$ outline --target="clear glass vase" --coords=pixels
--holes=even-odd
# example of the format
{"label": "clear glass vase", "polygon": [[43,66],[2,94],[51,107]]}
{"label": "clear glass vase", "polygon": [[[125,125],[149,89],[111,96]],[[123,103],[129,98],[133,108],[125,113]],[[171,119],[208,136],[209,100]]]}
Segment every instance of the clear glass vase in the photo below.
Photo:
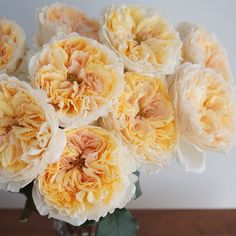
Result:
{"label": "clear glass vase", "polygon": [[96,231],[97,227],[97,224],[91,224],[79,226],[75,226],[71,225],[70,224],[63,221],[57,220],[58,219],[53,219],[53,227],[56,234],[56,235],[61,236],[95,236]]}

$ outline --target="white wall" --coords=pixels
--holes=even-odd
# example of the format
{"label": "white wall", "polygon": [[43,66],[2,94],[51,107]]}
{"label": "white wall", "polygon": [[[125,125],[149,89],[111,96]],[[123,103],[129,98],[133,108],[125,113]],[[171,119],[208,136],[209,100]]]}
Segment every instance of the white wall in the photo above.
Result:
{"label": "white wall", "polygon": [[[179,165],[174,163],[168,168],[156,175],[150,176],[142,176],[141,182],[144,195],[138,200],[133,202],[128,206],[135,208],[236,208],[236,149],[226,156],[212,153],[208,153],[206,173],[200,175],[196,175],[185,173],[183,168]],[[190,21],[202,24],[211,31],[214,32],[224,45],[228,52],[233,74],[236,75],[236,16],[235,12],[236,8],[236,0],[144,0],[136,1],[126,0],[125,3],[136,3],[145,4],[156,8],[166,16],[175,24],[181,21]],[[0,0],[0,16],[4,16],[15,20],[23,26],[29,38],[36,29],[34,19],[35,9],[40,6],[54,2],[47,0]],[[119,1],[84,0],[65,1],[80,8],[92,16],[99,16],[99,12],[105,5],[113,3],[123,3]],[[22,207],[24,198],[15,194],[0,192],[0,207]]]}

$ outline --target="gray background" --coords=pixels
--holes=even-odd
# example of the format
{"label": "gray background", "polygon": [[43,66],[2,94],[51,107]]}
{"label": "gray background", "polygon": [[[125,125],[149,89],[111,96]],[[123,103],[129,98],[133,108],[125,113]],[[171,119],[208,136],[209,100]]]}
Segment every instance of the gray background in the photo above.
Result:
{"label": "gray background", "polygon": [[[150,176],[142,176],[141,182],[144,195],[139,199],[130,203],[129,206],[133,208],[236,208],[236,149],[227,155],[211,153],[207,153],[207,170],[201,175],[191,174],[185,173],[183,168],[174,162],[170,167],[160,172],[159,174]],[[78,7],[90,15],[98,18],[100,10],[106,5],[114,3],[136,3],[143,4],[157,8],[160,12],[171,20],[175,25],[182,21],[189,21],[202,24],[217,36],[224,45],[227,51],[234,76],[236,73],[236,0],[150,0],[145,0],[135,1],[127,0],[123,2],[119,1],[83,0],[73,0],[64,2]],[[0,15],[14,20],[24,28],[28,37],[28,42],[30,43],[32,33],[37,30],[35,22],[35,9],[40,6],[46,5],[54,1],[46,0],[0,0]],[[0,208],[19,207],[23,207],[24,198],[17,194],[5,193],[0,191]]]}

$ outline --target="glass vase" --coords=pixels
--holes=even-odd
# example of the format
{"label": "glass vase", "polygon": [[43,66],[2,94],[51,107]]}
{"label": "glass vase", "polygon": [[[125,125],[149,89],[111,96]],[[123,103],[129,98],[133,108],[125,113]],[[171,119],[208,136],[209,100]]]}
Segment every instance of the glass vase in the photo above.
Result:
{"label": "glass vase", "polygon": [[70,224],[63,221],[57,220],[58,219],[53,219],[53,227],[55,232],[57,236],[95,236],[96,231],[97,227],[97,224],[90,224],[78,226],[74,226]]}

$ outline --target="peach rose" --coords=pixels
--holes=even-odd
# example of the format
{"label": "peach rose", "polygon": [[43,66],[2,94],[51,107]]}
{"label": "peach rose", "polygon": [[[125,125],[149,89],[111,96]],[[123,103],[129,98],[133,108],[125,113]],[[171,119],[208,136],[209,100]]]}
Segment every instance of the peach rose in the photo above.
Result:
{"label": "peach rose", "polygon": [[[221,75],[217,73],[212,69],[208,68],[204,68],[199,65],[195,65],[188,63],[184,63],[178,70],[173,79],[174,83],[172,87],[173,99],[176,112],[178,128],[182,139],[180,143],[179,154],[180,161],[185,165],[187,170],[191,171],[204,170],[205,160],[203,151],[208,149],[227,152],[235,146],[236,142],[236,112],[235,93],[231,85],[225,81]],[[195,154],[190,154],[192,149]]]}
{"label": "peach rose", "polygon": [[98,36],[99,28],[99,23],[95,20],[89,18],[82,12],[76,8],[73,7],[66,4],[54,3],[49,6],[45,6],[38,10],[36,18],[38,22],[39,27],[39,31],[36,39],[38,47],[44,44],[49,42],[52,37],[58,35],[56,34],[62,33],[69,34],[75,32],[79,33],[81,36],[90,37],[99,41],[99,34]]}
{"label": "peach rose", "polygon": [[93,122],[100,116],[106,115],[111,108],[111,106],[116,100],[118,96],[123,90],[123,66],[119,61],[115,54],[111,50],[92,39],[82,37],[75,33],[70,35],[54,38],[49,44],[45,45],[43,49],[30,59],[29,70],[32,83],[34,87],[39,88],[46,91],[49,103],[53,105],[59,116],[61,126],[66,127],[70,126],[75,127]]}
{"label": "peach rose", "polygon": [[9,20],[0,17],[0,74],[3,73],[12,74],[10,75],[15,75],[19,74],[17,71],[19,68],[25,53],[26,49],[26,43],[25,34],[22,28],[17,24],[13,21]]}
{"label": "peach rose", "polygon": [[101,128],[93,126],[87,126],[77,129],[66,129],[67,144],[59,161],[53,164],[49,165],[42,175],[38,177],[33,189],[33,198],[37,209],[41,215],[47,215],[67,222],[74,225],[81,225],[87,220],[94,220],[98,221],[100,217],[104,217],[108,212],[111,213],[117,208],[123,208],[127,202],[131,199],[135,192],[135,186],[136,176],[131,173],[136,169],[134,161],[129,155],[126,149],[110,134]]}
{"label": "peach rose", "polygon": [[112,6],[104,10],[100,32],[100,37],[103,42],[109,46],[119,55],[127,70],[147,74],[165,75],[174,73],[176,67],[179,63],[181,51],[182,43],[179,37],[178,33],[170,23],[170,22],[161,16],[156,10],[137,6],[127,6],[124,5],[120,6]]}
{"label": "peach rose", "polygon": [[108,114],[108,116],[99,120],[99,124],[103,127],[114,132],[121,137],[123,141],[136,158],[141,165],[141,168],[149,172],[155,172],[168,165],[171,159],[171,153],[175,147],[177,136],[174,111],[168,91],[168,88],[165,82],[162,78],[145,76],[141,74],[130,72],[125,73],[125,90],[119,98],[119,103],[115,106],[113,111]]}
{"label": "peach rose", "polygon": [[178,25],[177,29],[183,42],[182,55],[184,62],[190,62],[194,64],[200,64],[201,66],[211,68],[222,75],[224,79],[228,81],[232,80],[232,76],[225,49],[223,47],[220,43],[215,36],[208,32],[207,30],[200,26],[185,22]]}
{"label": "peach rose", "polygon": [[61,132],[58,127],[58,120],[51,105],[46,104],[46,95],[41,91],[32,89],[29,85],[24,82],[19,81],[17,78],[2,74],[0,77],[0,189],[11,191],[19,191],[19,189],[25,186],[37,177],[40,172],[45,168],[48,163],[56,162],[65,146],[65,140],[64,133]]}

